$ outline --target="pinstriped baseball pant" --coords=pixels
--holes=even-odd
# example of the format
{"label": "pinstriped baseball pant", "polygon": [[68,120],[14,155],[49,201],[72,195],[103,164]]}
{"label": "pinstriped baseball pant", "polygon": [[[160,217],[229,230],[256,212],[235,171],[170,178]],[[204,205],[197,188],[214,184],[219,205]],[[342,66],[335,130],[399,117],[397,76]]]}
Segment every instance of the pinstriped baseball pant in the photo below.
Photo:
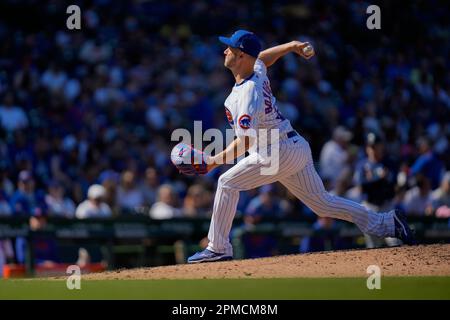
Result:
{"label": "pinstriped baseball pant", "polygon": [[229,239],[229,235],[239,199],[239,192],[252,189],[278,181],[284,185],[293,194],[319,216],[340,219],[355,223],[360,228],[362,232],[382,237],[394,236],[394,223],[393,212],[377,213],[357,203],[331,194],[326,191],[321,179],[315,170],[309,145],[303,137],[297,137],[281,141],[279,147],[279,169],[276,175],[260,175],[261,169],[268,164],[258,153],[252,154],[238,162],[237,164],[220,176],[214,202],[213,213],[208,235],[209,242],[208,249],[219,253],[232,254],[232,247]]}

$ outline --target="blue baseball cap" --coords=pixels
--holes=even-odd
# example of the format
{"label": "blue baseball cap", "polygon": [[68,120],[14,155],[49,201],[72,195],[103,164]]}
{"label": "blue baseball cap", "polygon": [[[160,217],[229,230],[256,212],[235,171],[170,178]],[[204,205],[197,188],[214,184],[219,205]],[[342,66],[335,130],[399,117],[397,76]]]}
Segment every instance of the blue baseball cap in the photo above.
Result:
{"label": "blue baseball cap", "polygon": [[219,37],[219,40],[230,47],[237,48],[249,55],[255,58],[257,58],[261,50],[261,44],[259,39],[254,33],[244,30],[238,30],[230,37],[222,37],[224,36]]}

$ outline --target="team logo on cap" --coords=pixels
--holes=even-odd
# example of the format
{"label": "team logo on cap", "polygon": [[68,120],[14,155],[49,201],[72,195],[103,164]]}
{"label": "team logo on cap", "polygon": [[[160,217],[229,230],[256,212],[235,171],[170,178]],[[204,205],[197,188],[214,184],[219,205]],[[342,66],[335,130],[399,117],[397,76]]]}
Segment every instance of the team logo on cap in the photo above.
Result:
{"label": "team logo on cap", "polygon": [[228,108],[225,107],[225,111],[227,119],[230,124],[230,125],[234,125],[234,123],[232,115]]}
{"label": "team logo on cap", "polygon": [[239,126],[243,129],[249,129],[251,125],[251,117],[249,115],[245,114],[240,117],[238,123],[239,121]]}

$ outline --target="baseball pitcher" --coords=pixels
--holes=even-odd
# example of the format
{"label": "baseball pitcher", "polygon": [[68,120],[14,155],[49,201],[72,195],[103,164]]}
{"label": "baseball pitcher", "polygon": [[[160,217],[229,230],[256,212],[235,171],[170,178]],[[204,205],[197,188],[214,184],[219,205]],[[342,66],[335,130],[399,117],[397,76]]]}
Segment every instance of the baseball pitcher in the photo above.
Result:
{"label": "baseball pitcher", "polygon": [[185,165],[179,166],[180,171],[189,174],[203,174],[228,161],[240,157],[256,143],[260,129],[279,129],[278,153],[278,170],[276,174],[262,174],[262,170],[267,164],[267,156],[254,151],[220,176],[214,202],[212,219],[208,235],[209,243],[206,249],[188,258],[188,263],[193,263],[230,260],[233,256],[233,251],[229,236],[235,214],[240,192],[278,181],[319,216],[331,217],[355,223],[363,232],[381,237],[397,237],[406,244],[414,244],[414,238],[402,211],[394,210],[387,212],[377,213],[357,203],[328,193],[314,167],[310,147],[307,141],[293,129],[289,121],[280,113],[267,76],[267,68],[273,65],[278,59],[291,52],[298,54],[301,58],[310,59],[316,53],[310,44],[294,41],[280,45],[261,51],[260,41],[254,33],[240,29],[230,37],[218,37],[227,47],[224,52],[224,64],[232,73],[235,79],[235,84],[225,102],[225,112],[229,123],[235,131],[236,139],[219,154],[209,157],[194,149],[184,146],[179,154],[183,154],[187,147],[194,157],[203,159],[199,165]]}

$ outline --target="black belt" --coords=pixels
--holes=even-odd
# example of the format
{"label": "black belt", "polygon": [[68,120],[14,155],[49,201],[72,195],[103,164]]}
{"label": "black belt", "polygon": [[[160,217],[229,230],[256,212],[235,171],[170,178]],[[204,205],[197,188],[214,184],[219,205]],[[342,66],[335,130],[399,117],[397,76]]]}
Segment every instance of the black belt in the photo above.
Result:
{"label": "black belt", "polygon": [[291,131],[287,133],[287,138],[290,138],[298,136],[298,133],[295,131]]}

